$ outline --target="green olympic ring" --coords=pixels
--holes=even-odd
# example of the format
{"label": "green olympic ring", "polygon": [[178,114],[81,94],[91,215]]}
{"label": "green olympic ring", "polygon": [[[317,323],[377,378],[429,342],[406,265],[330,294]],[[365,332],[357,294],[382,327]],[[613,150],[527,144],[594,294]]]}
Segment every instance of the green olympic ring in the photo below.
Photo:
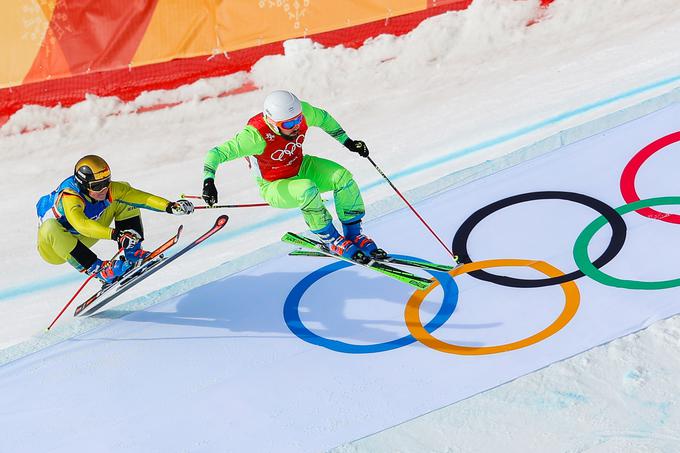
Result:
{"label": "green olympic ring", "polygon": [[[630,289],[649,290],[665,289],[680,286],[680,278],[662,281],[641,281],[620,279],[610,276],[594,266],[588,255],[588,246],[593,237],[598,230],[607,223],[607,219],[603,215],[594,221],[585,228],[578,237],[574,246],[573,253],[576,264],[581,271],[592,279],[598,282],[608,286]],[[668,197],[657,197],[633,202],[614,209],[621,215],[644,208],[661,205],[680,205],[680,196],[670,196]]]}

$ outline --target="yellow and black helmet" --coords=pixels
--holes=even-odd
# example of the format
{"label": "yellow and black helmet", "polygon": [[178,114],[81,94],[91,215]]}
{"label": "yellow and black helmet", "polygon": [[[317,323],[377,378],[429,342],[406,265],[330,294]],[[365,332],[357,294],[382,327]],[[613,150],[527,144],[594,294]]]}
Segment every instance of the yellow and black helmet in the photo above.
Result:
{"label": "yellow and black helmet", "polygon": [[75,180],[79,188],[83,191],[91,190],[96,192],[101,190],[109,185],[111,176],[110,168],[104,159],[95,155],[87,155],[78,160],[74,169],[74,174]]}

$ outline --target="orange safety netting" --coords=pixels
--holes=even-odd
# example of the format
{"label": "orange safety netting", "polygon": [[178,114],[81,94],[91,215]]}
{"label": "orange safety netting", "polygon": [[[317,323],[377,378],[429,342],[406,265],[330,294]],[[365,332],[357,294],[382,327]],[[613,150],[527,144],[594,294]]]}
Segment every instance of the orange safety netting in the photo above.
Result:
{"label": "orange safety netting", "polygon": [[[248,69],[263,56],[283,53],[283,40],[306,36],[326,46],[342,45],[357,48],[368,38],[385,33],[400,35],[408,32],[428,17],[448,11],[466,9],[473,0],[348,0],[341,2],[333,0],[234,0],[216,3],[193,0],[32,0],[36,8],[24,8],[21,18],[15,10],[0,21],[0,36],[5,38],[0,46],[0,56],[13,63],[0,70],[0,123],[25,104],[69,106],[84,99],[86,93],[102,96],[116,96],[125,101],[132,100],[143,91],[174,88],[201,78],[224,75]],[[42,29],[36,24],[30,33],[26,31],[27,14],[43,19]]]}

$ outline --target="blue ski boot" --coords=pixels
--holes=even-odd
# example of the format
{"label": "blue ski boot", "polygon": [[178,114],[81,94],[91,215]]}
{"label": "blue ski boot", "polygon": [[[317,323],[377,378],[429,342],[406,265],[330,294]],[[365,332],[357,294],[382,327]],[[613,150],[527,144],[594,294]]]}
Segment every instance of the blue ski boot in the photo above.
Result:
{"label": "blue ski boot", "polygon": [[139,261],[145,259],[151,252],[141,249],[141,240],[135,246],[125,249],[124,252],[125,260],[129,262],[133,266]]}
{"label": "blue ski boot", "polygon": [[328,249],[328,250],[334,254],[350,259],[359,263],[366,264],[370,259],[351,241],[340,235],[331,221],[324,229],[313,231],[320,239]]}
{"label": "blue ski boot", "polygon": [[386,259],[388,255],[383,249],[379,248],[371,238],[362,233],[361,220],[357,220],[349,223],[343,223],[343,232],[345,237],[353,242],[365,255],[377,260]]}
{"label": "blue ski boot", "polygon": [[123,275],[132,266],[128,261],[118,258],[120,259],[103,261],[98,259],[85,271],[89,275],[94,275],[101,282],[106,285],[113,283]]}

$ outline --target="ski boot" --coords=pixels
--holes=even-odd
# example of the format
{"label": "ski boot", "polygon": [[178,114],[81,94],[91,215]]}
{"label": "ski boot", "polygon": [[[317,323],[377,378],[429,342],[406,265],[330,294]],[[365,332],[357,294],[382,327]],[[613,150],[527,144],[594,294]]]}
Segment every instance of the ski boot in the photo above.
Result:
{"label": "ski boot", "polygon": [[343,223],[343,232],[345,237],[353,242],[365,255],[377,260],[383,260],[387,258],[388,254],[383,249],[379,248],[371,238],[362,233],[361,224],[361,220],[348,223]]}
{"label": "ski boot", "polygon": [[135,246],[125,249],[124,252],[125,260],[129,262],[133,266],[139,262],[143,260],[150,255],[150,252],[145,250],[141,248],[141,240]]}
{"label": "ski boot", "polygon": [[362,264],[367,264],[371,259],[360,250],[353,242],[340,235],[331,221],[324,229],[313,231],[321,240],[326,248],[332,253]]}
{"label": "ski boot", "polygon": [[89,275],[94,275],[99,281],[105,285],[108,285],[113,283],[125,274],[132,265],[126,260],[120,258],[112,261],[103,261],[98,259],[85,271]]}

